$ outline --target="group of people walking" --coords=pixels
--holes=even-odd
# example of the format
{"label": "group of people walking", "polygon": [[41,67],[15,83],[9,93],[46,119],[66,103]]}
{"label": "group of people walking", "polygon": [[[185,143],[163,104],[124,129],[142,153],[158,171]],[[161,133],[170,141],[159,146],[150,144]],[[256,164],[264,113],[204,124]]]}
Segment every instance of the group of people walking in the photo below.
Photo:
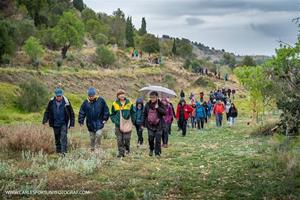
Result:
{"label": "group of people walking", "polygon": [[180,118],[178,114],[178,127],[182,132],[183,136],[187,135],[186,134],[186,128],[188,125],[188,120],[190,120],[192,128],[197,128],[203,131],[205,125],[213,114],[215,117],[216,123],[216,127],[222,127],[223,118],[223,114],[226,113],[226,119],[229,125],[233,126],[238,115],[237,109],[235,105],[231,100],[230,97],[234,97],[235,91],[231,95],[232,90],[223,88],[223,89],[212,91],[209,93],[207,102],[204,98],[204,92],[200,92],[198,101],[194,93],[191,93],[189,98],[190,104],[187,104],[185,100],[185,94],[182,89],[180,95],[181,99],[179,105],[177,109],[177,114],[183,112],[185,116]]}
{"label": "group of people walking", "polygon": [[[176,113],[173,105],[168,97],[159,98],[158,92],[154,91],[149,93],[149,101],[144,104],[143,98],[138,98],[134,104],[126,97],[126,93],[123,89],[117,90],[116,99],[112,104],[111,111],[107,106],[106,102],[102,97],[98,96],[95,88],[92,87],[87,90],[87,99],[83,101],[78,114],[78,124],[83,127],[85,121],[89,134],[91,151],[97,150],[100,146],[104,126],[110,118],[115,127],[115,134],[117,139],[118,153],[118,157],[125,157],[130,151],[131,134],[134,126],[137,134],[137,147],[144,145],[143,130],[147,129],[148,134],[149,156],[160,156],[162,152],[162,147],[167,148],[172,125],[175,118],[177,121],[178,127],[182,132],[182,136],[186,136],[188,121],[191,118],[192,128],[204,129],[204,125],[211,117],[211,113],[215,114],[216,118],[216,124],[218,127],[222,126],[222,117],[224,112],[227,111],[227,105],[216,97],[213,101],[204,101],[204,93],[202,92],[198,101],[192,98],[191,104],[187,104],[182,90],[180,101],[176,108]],[[68,129],[75,126],[75,115],[71,103],[68,98],[64,95],[64,91],[60,88],[55,88],[55,95],[49,102],[44,113],[43,124],[49,124],[53,129],[55,138],[56,152],[64,155],[67,151],[67,137]],[[237,115],[237,110],[232,102],[228,108],[229,118],[232,126]]]}

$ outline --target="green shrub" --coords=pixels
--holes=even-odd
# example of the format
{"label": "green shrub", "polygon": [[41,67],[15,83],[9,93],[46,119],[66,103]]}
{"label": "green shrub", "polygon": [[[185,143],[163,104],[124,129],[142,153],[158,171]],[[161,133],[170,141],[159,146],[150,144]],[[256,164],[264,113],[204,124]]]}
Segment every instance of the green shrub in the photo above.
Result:
{"label": "green shrub", "polygon": [[214,89],[216,88],[216,84],[214,82],[207,78],[201,77],[199,77],[193,84],[193,86],[210,87],[208,88]]}
{"label": "green shrub", "polygon": [[20,94],[17,98],[17,105],[19,105],[22,110],[29,112],[35,112],[40,111],[42,107],[46,105],[48,100],[49,94],[47,87],[41,82],[35,79],[31,79],[30,81],[27,81],[21,84],[20,85]]}
{"label": "green shrub", "polygon": [[114,191],[108,190],[102,190],[98,192],[98,195],[99,199],[108,200],[112,200],[116,199],[116,196]]}
{"label": "green shrub", "polygon": [[25,43],[22,48],[25,52],[31,59],[33,64],[39,64],[39,59],[43,56],[44,52],[43,46],[41,45],[39,40],[36,38],[31,36],[30,38],[25,41]]}
{"label": "green shrub", "polygon": [[41,42],[44,46],[46,46],[50,49],[58,49],[59,47],[59,45],[55,42],[54,33],[53,35],[54,29],[52,28],[40,28],[42,29],[37,32],[37,37]]}
{"label": "green shrub", "polygon": [[35,35],[36,31],[36,28],[34,24],[34,21],[30,19],[25,19],[21,20],[18,20],[12,23],[15,29],[15,33],[14,40],[16,42],[17,46],[20,46],[31,36]]}
{"label": "green shrub", "polygon": [[75,60],[75,56],[72,54],[68,54],[67,57],[67,61],[70,61],[71,62]]}
{"label": "green shrub", "polygon": [[90,33],[91,36],[94,37],[98,34],[101,33],[107,33],[108,31],[108,29],[106,25],[102,24],[99,20],[95,19],[89,19],[85,24],[85,28],[86,32]]}
{"label": "green shrub", "polygon": [[84,64],[81,60],[80,62],[80,67],[83,68],[84,68]]}
{"label": "green shrub", "polygon": [[0,165],[0,177],[1,179],[10,178],[13,176],[12,170],[10,165],[5,162],[2,162],[1,160]]}
{"label": "green shrub", "polygon": [[168,86],[170,88],[174,88],[174,87],[176,84],[176,79],[173,75],[169,74],[166,74],[164,77],[164,81]]}
{"label": "green shrub", "polygon": [[59,59],[56,59],[56,65],[57,67],[61,67],[63,63],[63,60],[61,58],[57,58]]}
{"label": "green shrub", "polygon": [[183,65],[183,68],[188,70],[189,68],[190,70],[191,60],[190,59],[186,59]]}
{"label": "green shrub", "polygon": [[2,63],[5,64],[10,64],[11,60],[11,56],[8,54],[4,54],[2,57]]}
{"label": "green shrub", "polygon": [[101,46],[96,49],[96,64],[97,64],[101,66],[106,68],[111,65],[114,64],[114,63],[116,60],[114,53],[106,47],[105,46]]}
{"label": "green shrub", "polygon": [[97,45],[106,45],[108,42],[108,37],[105,35],[101,33],[97,33],[99,34],[95,35],[94,40]]}
{"label": "green shrub", "polygon": [[15,53],[16,45],[14,39],[13,32],[14,34],[14,29],[11,23],[7,20],[0,20],[0,63],[4,62],[3,61],[3,55],[7,54],[9,55],[13,55],[14,51]]}

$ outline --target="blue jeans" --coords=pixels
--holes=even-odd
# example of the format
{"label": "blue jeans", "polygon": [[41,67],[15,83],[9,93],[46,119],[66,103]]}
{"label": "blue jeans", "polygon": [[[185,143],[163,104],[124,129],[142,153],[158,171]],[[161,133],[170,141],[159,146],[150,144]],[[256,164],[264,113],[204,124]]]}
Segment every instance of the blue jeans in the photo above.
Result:
{"label": "blue jeans", "polygon": [[234,125],[236,120],[235,121],[235,117],[231,117],[229,118],[230,120],[230,126],[233,126]]}
{"label": "blue jeans", "polygon": [[90,144],[91,150],[95,150],[96,147],[98,149],[99,148],[101,144],[102,130],[103,129],[100,129],[95,132],[89,132],[90,136]]}
{"label": "blue jeans", "polygon": [[191,117],[191,120],[192,128],[195,128],[196,126],[197,121],[195,117]]}
{"label": "blue jeans", "polygon": [[135,125],[138,138],[138,144],[142,145],[143,143],[143,132],[142,125],[141,124],[137,124]]}
{"label": "blue jeans", "polygon": [[223,117],[222,114],[216,114],[216,125],[217,127],[221,127],[222,125],[222,121]]}
{"label": "blue jeans", "polygon": [[66,153],[67,151],[67,125],[64,125],[60,127],[53,127],[55,137],[56,151],[58,153]]}
{"label": "blue jeans", "polygon": [[168,144],[168,140],[170,132],[170,125],[169,124],[165,124],[163,129],[162,136],[162,140],[164,145]]}

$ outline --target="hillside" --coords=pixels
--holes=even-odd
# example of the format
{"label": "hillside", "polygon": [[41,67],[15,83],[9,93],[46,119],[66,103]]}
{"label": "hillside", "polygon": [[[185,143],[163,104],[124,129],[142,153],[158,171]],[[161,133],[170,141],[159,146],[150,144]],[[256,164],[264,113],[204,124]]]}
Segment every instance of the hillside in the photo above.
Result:
{"label": "hillside", "polygon": [[[44,83],[48,87],[51,94],[56,87],[60,85],[70,96],[74,98],[78,107],[80,99],[84,99],[86,95],[86,91],[88,87],[93,86],[98,90],[99,94],[110,102],[114,100],[116,92],[119,88],[125,89],[132,100],[140,96],[138,90],[143,87],[152,84],[165,86],[174,89],[178,94],[182,88],[188,96],[192,91],[198,96],[202,90],[207,94],[212,90],[218,88],[235,88],[239,94],[245,94],[244,90],[237,82],[233,74],[230,78],[231,80],[226,82],[210,76],[201,76],[191,72],[183,68],[183,61],[165,58],[164,62],[160,65],[151,65],[145,60],[139,60],[131,59],[126,53],[119,50],[125,58],[126,62],[123,63],[121,68],[107,69],[102,69],[92,65],[81,67],[79,63],[83,60],[88,64],[95,50],[89,46],[84,46],[80,52],[71,50],[70,55],[75,56],[74,60],[65,60],[62,67],[58,67],[52,66],[39,68],[39,71],[30,66],[24,67],[26,64],[26,59],[22,58],[22,54],[16,57],[23,59],[18,59],[15,64],[19,67],[12,67],[0,68],[0,84],[3,90],[8,91],[2,99],[10,98],[9,96],[17,97],[19,85],[34,78],[39,80]],[[13,100],[8,107],[0,107],[0,119],[5,122],[10,122],[26,116],[28,114],[18,111]],[[55,52],[49,51],[42,62],[47,63]]]}

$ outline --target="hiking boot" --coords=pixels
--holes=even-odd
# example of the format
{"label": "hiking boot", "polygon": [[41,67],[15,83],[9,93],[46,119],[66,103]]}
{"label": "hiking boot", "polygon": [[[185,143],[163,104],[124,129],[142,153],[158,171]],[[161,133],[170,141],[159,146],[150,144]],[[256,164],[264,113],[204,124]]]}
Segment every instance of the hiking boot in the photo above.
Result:
{"label": "hiking boot", "polygon": [[118,153],[117,158],[125,157],[125,155],[123,154],[119,154]]}
{"label": "hiking boot", "polygon": [[60,157],[65,157],[67,155],[64,153],[59,153]]}
{"label": "hiking boot", "polygon": [[168,144],[166,144],[165,143],[164,148],[168,148]]}
{"label": "hiking boot", "polygon": [[150,151],[149,154],[149,156],[153,156],[153,151]]}

